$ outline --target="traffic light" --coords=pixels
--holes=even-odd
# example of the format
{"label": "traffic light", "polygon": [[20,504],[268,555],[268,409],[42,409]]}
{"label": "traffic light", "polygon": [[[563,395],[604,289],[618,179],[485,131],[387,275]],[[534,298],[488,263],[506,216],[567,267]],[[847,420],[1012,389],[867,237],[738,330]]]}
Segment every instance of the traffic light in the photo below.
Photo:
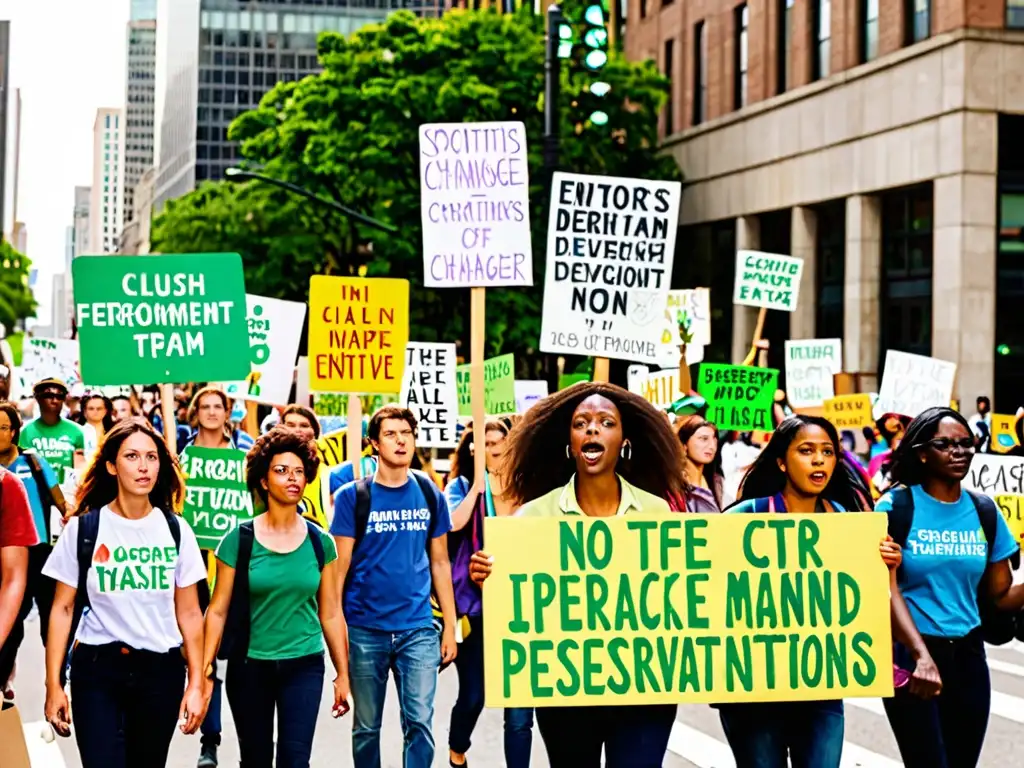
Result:
{"label": "traffic light", "polygon": [[610,118],[604,108],[603,100],[611,90],[610,84],[596,77],[608,62],[608,32],[606,24],[605,0],[595,0],[586,7],[584,14],[583,47],[582,66],[595,77],[585,87],[580,100],[590,123],[596,126],[605,126]]}
{"label": "traffic light", "polygon": [[559,40],[557,52],[558,59],[570,59],[573,53],[575,33],[570,23],[565,22],[559,23],[558,34]]}

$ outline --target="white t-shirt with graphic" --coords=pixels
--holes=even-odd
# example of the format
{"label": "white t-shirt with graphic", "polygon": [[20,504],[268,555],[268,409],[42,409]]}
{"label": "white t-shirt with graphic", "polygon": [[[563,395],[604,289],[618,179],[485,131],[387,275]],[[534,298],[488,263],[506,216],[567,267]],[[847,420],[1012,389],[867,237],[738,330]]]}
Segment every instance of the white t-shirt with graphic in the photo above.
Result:
{"label": "white t-shirt with graphic", "polygon": [[[174,602],[175,587],[190,587],[206,577],[207,571],[192,529],[182,518],[178,518],[181,533],[180,552],[176,551],[170,528],[162,512],[155,507],[144,519],[130,520],[118,515],[105,506],[101,510],[93,562],[88,574],[87,587],[91,606],[83,616],[77,634],[79,642],[96,645],[119,642],[140,650],[165,652],[182,644],[182,637],[177,624]],[[76,517],[70,520],[48,559],[43,574],[76,588],[78,584],[77,540],[80,518]]]}

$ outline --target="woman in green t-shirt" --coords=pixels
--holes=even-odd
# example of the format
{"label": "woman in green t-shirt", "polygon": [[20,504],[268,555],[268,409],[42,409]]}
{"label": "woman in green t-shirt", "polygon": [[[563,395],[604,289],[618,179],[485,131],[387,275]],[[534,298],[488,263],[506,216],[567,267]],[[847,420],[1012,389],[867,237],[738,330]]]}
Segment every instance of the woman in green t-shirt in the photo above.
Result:
{"label": "woman in green t-shirt", "polygon": [[[298,509],[308,478],[315,478],[319,461],[314,443],[283,427],[276,427],[258,439],[247,457],[247,487],[263,501],[267,511],[230,532],[217,549],[217,581],[206,619],[205,662],[209,671],[224,638],[224,656],[229,659],[225,689],[236,725],[242,766],[260,767],[273,765],[275,709],[277,714],[276,765],[280,768],[308,768],[324,679],[323,636],[336,670],[333,713],[337,718],[349,710],[348,664],[340,611],[336,548],[332,538],[299,516]],[[247,597],[232,596],[237,578],[241,589],[247,583]],[[246,559],[246,549],[251,551],[244,574],[236,570]]]}

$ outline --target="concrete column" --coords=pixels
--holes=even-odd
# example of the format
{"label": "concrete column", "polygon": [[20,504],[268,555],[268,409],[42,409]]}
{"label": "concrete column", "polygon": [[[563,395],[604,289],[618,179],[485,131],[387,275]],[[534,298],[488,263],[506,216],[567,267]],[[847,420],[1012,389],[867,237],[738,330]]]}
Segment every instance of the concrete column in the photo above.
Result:
{"label": "concrete column", "polygon": [[958,363],[953,397],[960,399],[964,407],[971,407],[978,396],[991,396],[994,381],[996,268],[996,258],[998,215],[997,182],[995,173],[963,173],[936,179],[934,186],[933,298],[932,309],[932,356]]}
{"label": "concrete column", "polygon": [[816,338],[817,289],[816,276],[817,269],[816,260],[817,214],[811,207],[797,206],[792,209],[791,240],[791,255],[804,260],[797,307],[790,315],[790,339]]}
{"label": "concrete column", "polygon": [[[758,312],[758,308],[738,305],[733,305],[732,361],[737,364],[743,361],[750,349]],[[760,219],[755,215],[737,217],[736,222],[736,250],[760,250]]]}
{"label": "concrete column", "polygon": [[844,282],[844,372],[860,375],[860,392],[877,391],[880,329],[881,227],[881,207],[879,197],[856,195],[846,199],[845,277]]}

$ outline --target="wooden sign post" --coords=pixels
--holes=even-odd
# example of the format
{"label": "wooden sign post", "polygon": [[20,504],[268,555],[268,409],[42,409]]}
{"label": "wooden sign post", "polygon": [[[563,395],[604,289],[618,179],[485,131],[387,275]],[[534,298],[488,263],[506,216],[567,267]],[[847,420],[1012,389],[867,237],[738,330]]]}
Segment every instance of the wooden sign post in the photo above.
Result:
{"label": "wooden sign post", "polygon": [[177,421],[175,412],[174,385],[169,383],[160,384],[160,395],[164,436],[165,442],[170,453],[176,456],[178,452],[176,443],[177,435]]}
{"label": "wooden sign post", "polygon": [[471,330],[470,379],[473,427],[474,431],[474,477],[479,483],[486,473],[485,428],[486,418],[485,405],[484,361],[486,330],[486,287],[471,287]]}
{"label": "wooden sign post", "polygon": [[361,478],[362,436],[362,420],[363,416],[361,398],[357,393],[349,393],[347,405],[347,418],[346,433],[347,459],[352,462],[353,470],[353,478],[357,480]]}
{"label": "wooden sign post", "polygon": [[609,372],[610,362],[608,358],[600,357],[594,358],[593,375],[592,380],[595,382],[609,382]]}

